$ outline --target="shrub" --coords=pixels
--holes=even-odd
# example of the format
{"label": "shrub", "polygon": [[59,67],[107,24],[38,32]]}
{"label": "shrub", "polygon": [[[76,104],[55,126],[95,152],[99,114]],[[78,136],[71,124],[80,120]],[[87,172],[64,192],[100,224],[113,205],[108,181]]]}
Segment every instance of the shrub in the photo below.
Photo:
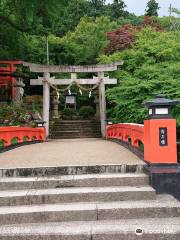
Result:
{"label": "shrub", "polygon": [[63,119],[69,120],[76,119],[78,114],[76,110],[72,108],[65,108],[62,113],[63,115]]}
{"label": "shrub", "polygon": [[3,147],[4,147],[4,141],[0,139],[0,148]]}
{"label": "shrub", "polygon": [[79,113],[79,114],[82,118],[87,119],[91,118],[95,115],[95,111],[93,107],[89,106],[84,106],[80,108]]}
{"label": "shrub", "polygon": [[3,104],[5,105],[1,105],[0,110],[0,126],[32,126],[30,127],[36,126],[32,118],[32,114],[36,112],[32,110],[32,111],[29,112],[24,108],[22,106],[18,106],[11,104]]}

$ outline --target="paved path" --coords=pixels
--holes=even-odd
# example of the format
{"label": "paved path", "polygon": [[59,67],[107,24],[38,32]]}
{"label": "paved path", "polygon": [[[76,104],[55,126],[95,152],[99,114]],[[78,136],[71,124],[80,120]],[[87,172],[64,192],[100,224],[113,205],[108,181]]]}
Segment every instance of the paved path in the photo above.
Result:
{"label": "paved path", "polygon": [[145,164],[138,157],[125,148],[116,143],[100,139],[73,139],[69,140],[62,140],[50,141],[45,143],[25,146],[0,154],[0,168],[19,167],[40,167],[44,166],[48,167],[55,166],[68,166],[79,165],[83,166],[92,165],[117,165],[126,164],[130,165],[139,164]]}

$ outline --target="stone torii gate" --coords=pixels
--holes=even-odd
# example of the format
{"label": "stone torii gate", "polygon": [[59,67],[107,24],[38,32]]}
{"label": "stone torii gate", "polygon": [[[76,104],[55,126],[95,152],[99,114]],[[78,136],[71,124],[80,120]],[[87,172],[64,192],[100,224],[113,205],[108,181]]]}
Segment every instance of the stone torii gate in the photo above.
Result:
{"label": "stone torii gate", "polygon": [[[70,85],[73,81],[81,85],[94,85],[99,83],[99,104],[100,110],[101,130],[102,136],[105,137],[106,121],[106,104],[105,89],[105,85],[110,84],[117,84],[117,79],[112,79],[104,76],[104,72],[116,71],[118,66],[123,64],[123,62],[118,62],[111,64],[98,65],[76,66],[65,66],[61,65],[57,66],[35,64],[23,62],[23,65],[30,68],[30,71],[36,73],[43,73],[43,77],[38,77],[38,79],[31,79],[30,84],[33,85],[43,85],[43,119],[45,122],[46,131],[48,137],[49,133],[49,125],[50,91],[50,85]],[[50,74],[54,74],[57,73],[71,73],[71,79],[55,79],[55,77],[51,77]],[[98,77],[94,77],[91,79],[78,79],[77,73],[96,73]]]}

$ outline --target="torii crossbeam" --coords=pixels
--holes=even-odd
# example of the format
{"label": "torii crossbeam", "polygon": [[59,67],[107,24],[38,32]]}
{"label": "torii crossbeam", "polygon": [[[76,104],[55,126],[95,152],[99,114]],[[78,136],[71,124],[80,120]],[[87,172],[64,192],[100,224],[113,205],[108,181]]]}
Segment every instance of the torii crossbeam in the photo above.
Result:
{"label": "torii crossbeam", "polygon": [[[106,121],[106,109],[105,86],[107,84],[117,84],[117,79],[112,79],[104,76],[104,72],[109,72],[116,71],[118,66],[122,65],[124,63],[122,62],[118,62],[111,64],[96,65],[76,66],[65,66],[61,65],[57,66],[35,64],[31,63],[23,62],[23,65],[30,68],[30,71],[36,73],[43,73],[43,77],[38,77],[38,79],[31,79],[31,85],[43,85],[43,120],[46,122],[45,125],[48,137],[49,133],[49,116],[50,96],[50,84],[55,85],[70,85],[73,81],[81,85],[93,85],[99,83],[99,95],[101,126],[101,132],[103,137],[105,137]],[[71,73],[71,79],[55,79],[55,77],[50,77],[50,73]],[[77,74],[80,73],[97,73],[97,77],[94,76],[92,79],[78,79]]]}

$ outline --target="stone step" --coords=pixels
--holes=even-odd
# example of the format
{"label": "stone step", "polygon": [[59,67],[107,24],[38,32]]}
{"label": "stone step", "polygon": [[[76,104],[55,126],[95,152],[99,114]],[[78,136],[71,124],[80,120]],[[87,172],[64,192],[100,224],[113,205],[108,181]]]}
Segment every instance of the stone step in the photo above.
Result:
{"label": "stone step", "polygon": [[27,168],[23,167],[15,168],[4,168],[0,169],[0,176],[1,178],[20,177],[37,177],[35,178],[44,177],[56,176],[73,175],[78,175],[95,174],[99,174],[122,173],[143,173],[145,169],[145,165],[142,161],[142,163],[132,165],[132,164],[108,165],[87,165],[81,166],[77,165],[67,166],[62,166],[56,167],[58,166],[46,167],[31,167]]}
{"label": "stone step", "polygon": [[117,186],[113,187],[92,187],[70,188],[44,189],[34,189],[10,191],[0,191],[0,206],[5,206],[28,205],[48,204],[59,203],[82,202],[95,202],[99,201],[101,202],[116,201],[139,200],[155,200],[156,198],[155,190],[149,186],[129,187],[131,186],[122,187]]}
{"label": "stone step", "polygon": [[57,222],[76,221],[93,221],[110,220],[142,218],[161,218],[176,217],[180,217],[180,203],[174,199],[167,201],[166,197],[159,200],[134,201],[99,203],[101,202],[86,203],[88,202],[77,203],[61,204],[35,205],[8,207],[0,207],[0,225],[18,224],[25,223]]}
{"label": "stone step", "polygon": [[83,124],[84,123],[80,124],[82,123],[74,124],[69,124],[71,123],[66,124],[58,123],[53,123],[55,124],[51,124],[50,127],[56,126],[59,127],[61,126],[66,127],[81,127],[79,126],[86,127],[100,127],[100,124],[95,124],[91,123]]}
{"label": "stone step", "polygon": [[50,137],[53,139],[60,139],[79,138],[100,138],[101,136],[100,122],[91,121],[87,120],[83,121],[84,120],[71,121],[67,121],[57,120],[52,124],[50,126]]}
{"label": "stone step", "polygon": [[36,189],[60,188],[69,187],[94,187],[117,186],[144,186],[149,184],[149,178],[148,176],[144,174],[126,173],[124,174],[120,173],[118,174],[96,174],[76,175],[72,175],[52,177],[46,177],[16,178],[0,178],[0,191],[9,190],[15,190]]}
{"label": "stone step", "polygon": [[66,126],[68,127],[62,126],[54,126],[50,128],[51,132],[52,130],[54,131],[59,130],[57,131],[62,131],[60,130],[65,131],[63,130],[70,131],[70,130],[77,131],[100,131],[100,128],[99,127],[95,127],[79,126],[74,127],[72,126]]}
{"label": "stone step", "polygon": [[77,126],[75,125],[79,126],[81,125],[82,126],[100,126],[100,123],[98,122],[66,122],[56,121],[52,123],[50,123],[51,126],[56,125],[71,126]]}
{"label": "stone step", "polygon": [[59,130],[59,129],[57,130],[53,130],[52,133],[57,134],[65,134],[63,135],[72,134],[88,134],[86,135],[91,134],[96,134],[101,132],[99,131],[94,130],[92,129],[93,130],[88,130],[80,129],[82,130],[78,129],[80,130],[74,129],[69,130],[71,129],[66,130],[68,129],[64,130]]}
{"label": "stone step", "polygon": [[101,133],[98,131],[93,131],[95,132],[91,131],[68,131],[70,132],[66,131],[62,131],[56,130],[58,131],[50,131],[50,134],[57,136],[71,136],[73,137],[74,135],[79,136],[101,136]]}
{"label": "stone step", "polygon": [[51,128],[49,129],[59,128],[66,129],[70,128],[68,129],[79,129],[77,128],[81,129],[84,128],[85,129],[89,129],[87,128],[92,129],[100,129],[100,126],[98,125],[54,125],[49,127]]}
{"label": "stone step", "polygon": [[57,135],[51,134],[50,137],[50,139],[69,139],[84,138],[101,138],[101,135],[97,135],[93,134],[95,135],[90,134],[92,135],[86,135],[88,134],[84,135],[86,134],[76,135],[68,135],[70,136],[62,135],[58,134],[60,135],[55,134]]}
{"label": "stone step", "polygon": [[[50,223],[28,224],[21,224],[1,226],[0,229],[0,240],[66,240],[130,240],[180,240],[180,218],[155,218],[157,219],[151,218],[149,219],[133,219],[113,221],[114,220],[104,221],[98,221],[76,222]],[[137,229],[141,229],[143,235],[139,236],[137,234]]]}
{"label": "stone step", "polygon": [[100,138],[101,137],[100,134],[94,133],[95,134],[91,133],[87,134],[89,133],[78,133],[66,134],[56,133],[52,133],[51,136],[54,137],[52,136],[57,137],[64,137],[62,138],[66,137],[70,139],[73,138],[71,139],[76,138],[94,138],[92,137],[96,138]]}
{"label": "stone step", "polygon": [[100,124],[100,121],[90,120],[67,120],[55,119],[57,120],[51,122],[55,123],[70,124],[84,124],[82,123],[86,124],[90,123],[95,124]]}
{"label": "stone step", "polygon": [[72,134],[70,135],[69,133],[69,135],[52,133],[50,138],[53,139],[67,139],[82,138],[101,138],[101,135],[99,134],[78,134],[74,135]]}
{"label": "stone step", "polygon": [[100,129],[100,125],[81,125],[83,124],[77,125],[64,125],[58,124],[60,125],[53,125],[49,127],[52,129],[56,128],[69,129],[79,129],[77,128],[82,129],[83,128],[84,129],[88,129],[86,128],[92,129],[96,128],[94,129]]}

